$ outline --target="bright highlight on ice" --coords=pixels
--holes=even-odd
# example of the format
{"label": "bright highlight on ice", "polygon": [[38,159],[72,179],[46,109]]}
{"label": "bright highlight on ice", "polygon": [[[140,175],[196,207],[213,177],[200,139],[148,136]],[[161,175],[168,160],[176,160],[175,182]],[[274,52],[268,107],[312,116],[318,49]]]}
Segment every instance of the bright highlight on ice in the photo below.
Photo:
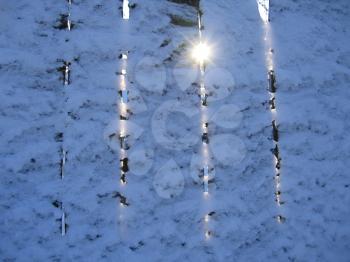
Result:
{"label": "bright highlight on ice", "polygon": [[123,3],[123,19],[124,19],[128,20],[129,18],[129,0],[124,0]]}
{"label": "bright highlight on ice", "polygon": [[270,22],[269,21],[269,15],[270,1],[268,0],[257,0],[258,8],[261,19],[266,23]]}
{"label": "bright highlight on ice", "polygon": [[207,230],[205,233],[206,240],[207,239],[209,239],[210,238],[212,234],[211,231]]}
{"label": "bright highlight on ice", "polygon": [[210,47],[205,43],[200,42],[200,43],[195,46],[192,52],[192,58],[196,60],[199,63],[203,63],[209,60],[211,54]]}

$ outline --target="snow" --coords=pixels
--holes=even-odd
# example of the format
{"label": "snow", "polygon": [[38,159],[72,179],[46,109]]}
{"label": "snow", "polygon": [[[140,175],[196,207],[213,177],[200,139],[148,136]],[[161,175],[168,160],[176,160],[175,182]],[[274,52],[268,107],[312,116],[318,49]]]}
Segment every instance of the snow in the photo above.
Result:
{"label": "snow", "polygon": [[[197,21],[197,10],[189,5],[162,0],[130,1],[130,19],[123,19],[123,1],[74,0],[69,8],[69,1],[18,1],[1,1],[0,8],[0,113],[0,158],[1,170],[0,197],[0,258],[4,261],[292,261],[348,261],[350,256],[350,187],[349,166],[350,90],[349,4],[347,0],[331,1],[270,1],[270,23],[264,23],[260,16],[257,1],[201,0],[203,40],[210,48],[210,59],[207,63],[204,75],[205,88],[209,91],[208,107],[201,107],[199,92],[199,71],[191,56],[192,48],[199,39],[197,26],[183,27],[171,23],[171,14],[190,21]],[[280,184],[282,206],[275,203],[276,188],[271,120],[276,117],[279,134],[278,144],[282,161]],[[277,85],[275,113],[270,112],[268,103],[267,73],[271,66],[275,70]],[[128,120],[120,120],[121,99],[118,92],[124,85],[127,92],[126,106],[131,112]],[[128,159],[127,184],[120,184],[120,160],[126,152]],[[54,29],[61,15],[70,12],[71,30]],[[64,66],[64,61],[70,62],[70,84],[64,85],[63,74],[56,69]],[[124,152],[120,149],[119,133],[125,133],[130,148]],[[62,149],[66,151],[64,178],[59,177]],[[208,167],[208,194],[204,194],[203,177],[206,171]],[[209,144],[202,143],[201,135],[208,131]],[[124,196],[128,205],[120,205]],[[278,214],[286,219],[278,222]]]}

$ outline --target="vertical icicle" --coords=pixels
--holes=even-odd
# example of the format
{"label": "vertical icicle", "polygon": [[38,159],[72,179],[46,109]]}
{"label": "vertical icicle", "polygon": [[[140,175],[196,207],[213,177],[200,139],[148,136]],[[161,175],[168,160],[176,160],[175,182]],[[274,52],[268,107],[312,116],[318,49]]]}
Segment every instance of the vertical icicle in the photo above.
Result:
{"label": "vertical icicle", "polygon": [[61,165],[61,169],[60,174],[62,180],[64,177],[64,173],[66,158],[66,152],[62,147],[62,152]]}
{"label": "vertical icicle", "polygon": [[261,19],[266,23],[269,22],[269,15],[270,1],[268,0],[257,0],[258,8]]}
{"label": "vertical icicle", "polygon": [[61,235],[64,236],[66,235],[66,217],[64,209],[62,208],[61,224]]}
{"label": "vertical icicle", "polygon": [[209,168],[208,166],[204,166],[203,171],[203,175],[204,189],[204,193],[207,194],[209,193]]}
{"label": "vertical icicle", "polygon": [[129,119],[129,115],[127,105],[129,100],[128,96],[129,92],[126,88],[126,78],[127,72],[126,68],[127,52],[120,55],[120,59],[124,60],[123,63],[120,77],[121,79],[120,84],[120,88],[118,92],[120,97],[119,108],[120,120],[120,135],[119,133],[121,155],[120,164],[120,180],[121,184],[126,185],[127,181],[126,177],[129,170],[128,163],[127,152],[125,152],[129,149],[128,140],[128,136],[125,132],[126,121],[124,121]]}
{"label": "vertical icicle", "polygon": [[67,85],[65,86],[69,85],[70,80],[69,82],[70,75],[69,77],[70,71],[69,64],[70,64],[69,62],[65,62],[65,66],[64,81],[64,85]]}
{"label": "vertical icicle", "polygon": [[201,15],[199,11],[198,14],[198,25],[199,37],[200,43],[202,39],[202,28]]}
{"label": "vertical icicle", "polygon": [[71,31],[71,18],[70,20],[71,13],[71,9],[72,1],[70,0],[68,0],[68,12],[67,25],[68,31]]}
{"label": "vertical icicle", "polygon": [[67,27],[69,32],[71,30],[71,26],[70,13],[68,16]]}
{"label": "vertical icicle", "polygon": [[123,0],[123,19],[128,20],[129,18],[129,0]]}

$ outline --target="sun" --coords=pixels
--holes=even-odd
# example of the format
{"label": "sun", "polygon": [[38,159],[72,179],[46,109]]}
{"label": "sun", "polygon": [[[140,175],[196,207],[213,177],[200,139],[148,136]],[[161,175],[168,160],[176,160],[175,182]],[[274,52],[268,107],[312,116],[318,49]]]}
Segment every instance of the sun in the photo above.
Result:
{"label": "sun", "polygon": [[192,58],[197,61],[197,62],[201,64],[209,60],[210,58],[211,52],[210,47],[205,43],[201,42],[194,46],[194,47],[192,51]]}

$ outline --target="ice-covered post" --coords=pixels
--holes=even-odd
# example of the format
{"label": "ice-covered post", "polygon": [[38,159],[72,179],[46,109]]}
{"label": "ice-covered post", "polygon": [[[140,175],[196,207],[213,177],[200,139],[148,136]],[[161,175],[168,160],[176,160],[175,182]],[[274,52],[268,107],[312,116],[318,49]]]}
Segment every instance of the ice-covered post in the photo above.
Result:
{"label": "ice-covered post", "polygon": [[123,0],[123,19],[128,20],[129,18],[129,0]]}

